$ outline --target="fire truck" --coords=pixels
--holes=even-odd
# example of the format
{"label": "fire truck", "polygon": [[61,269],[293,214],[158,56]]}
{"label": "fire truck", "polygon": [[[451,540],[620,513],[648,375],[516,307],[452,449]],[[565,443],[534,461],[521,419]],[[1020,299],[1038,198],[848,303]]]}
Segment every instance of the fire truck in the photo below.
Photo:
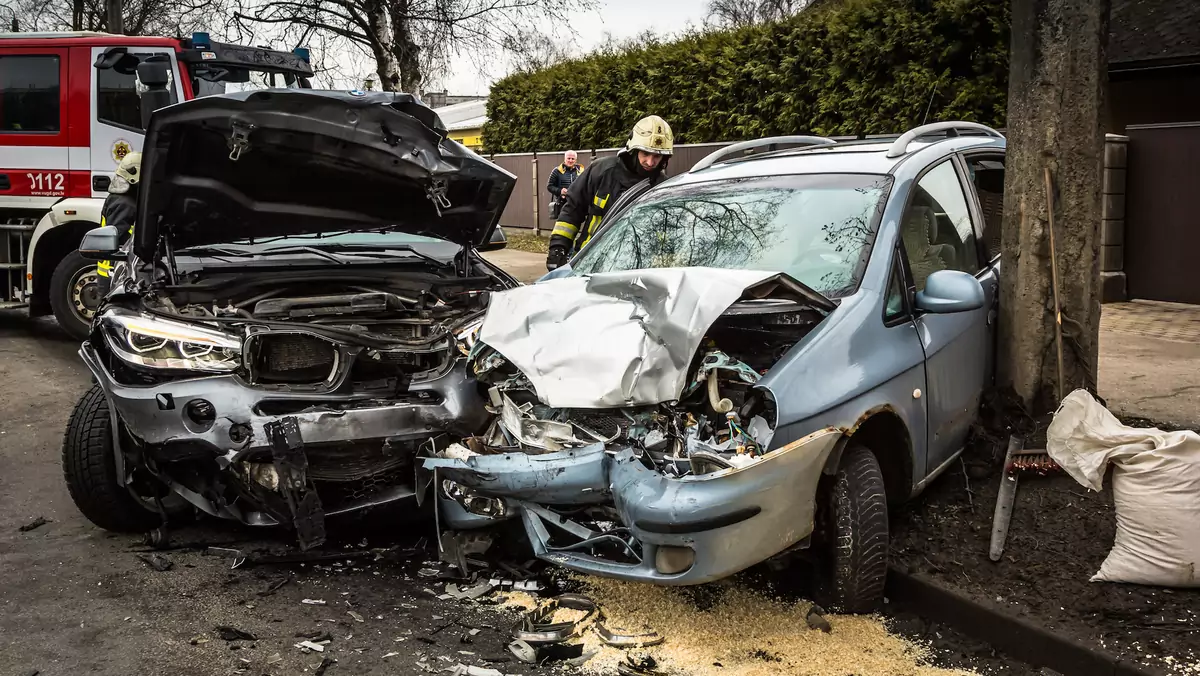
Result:
{"label": "fire truck", "polygon": [[137,66],[150,60],[167,65],[169,102],[248,88],[281,87],[309,87],[312,74],[308,50],[301,48],[288,52],[213,42],[206,33],[195,33],[189,38],[138,37],[89,32],[53,33],[0,33],[0,285],[0,309],[27,307],[31,316],[53,314],[62,328],[77,339],[85,336],[100,299],[94,261],[84,260],[76,251],[85,232],[99,226],[102,205],[117,165],[126,154],[141,150],[144,130]]}

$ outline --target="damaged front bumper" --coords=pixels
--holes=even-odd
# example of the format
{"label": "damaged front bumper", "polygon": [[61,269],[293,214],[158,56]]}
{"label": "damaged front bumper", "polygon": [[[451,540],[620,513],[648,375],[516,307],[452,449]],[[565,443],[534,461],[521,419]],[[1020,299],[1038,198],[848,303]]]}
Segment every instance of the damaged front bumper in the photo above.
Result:
{"label": "damaged front bumper", "polygon": [[[487,422],[483,402],[461,359],[443,373],[410,385],[405,392],[384,397],[359,393],[323,393],[276,387],[253,387],[232,374],[175,380],[151,386],[134,386],[116,382],[91,344],[85,343],[79,353],[109,401],[118,482],[127,483],[136,467],[146,466],[175,492],[210,515],[234,519],[250,525],[271,525],[312,517],[312,505],[301,507],[305,495],[289,495],[288,485],[296,480],[325,491],[323,516],[350,512],[414,496],[413,463],[418,447],[441,433],[465,435],[475,432]],[[239,488],[236,500],[219,491],[221,483]]]}
{"label": "damaged front bumper", "polygon": [[[423,469],[433,472],[443,528],[463,529],[493,524],[497,519],[520,517],[537,557],[566,568],[607,577],[666,585],[694,585],[721,579],[759,563],[797,544],[812,533],[817,484],[829,456],[844,437],[841,431],[828,427],[764,455],[757,463],[698,475],[671,478],[651,468],[630,448],[606,449],[600,444],[545,454],[472,455],[466,458],[423,458]],[[460,500],[448,497],[442,486],[447,481],[504,503],[490,518],[467,511]],[[592,504],[614,507],[621,523],[603,531],[590,528],[569,516]],[[598,556],[595,545],[603,543],[624,551],[621,557]]]}

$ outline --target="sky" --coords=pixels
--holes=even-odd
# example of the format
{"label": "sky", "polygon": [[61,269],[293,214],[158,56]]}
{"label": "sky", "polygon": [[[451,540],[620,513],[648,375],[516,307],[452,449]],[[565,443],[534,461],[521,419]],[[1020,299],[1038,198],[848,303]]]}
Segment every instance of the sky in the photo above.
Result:
{"label": "sky", "polygon": [[[580,54],[587,52],[603,42],[607,33],[619,39],[633,37],[649,30],[661,35],[676,33],[690,27],[703,25],[707,1],[701,0],[594,0],[593,9],[572,11],[569,16],[570,27],[559,27],[558,38],[572,43]],[[474,65],[464,58],[443,83],[444,88],[452,95],[485,95],[493,80],[503,76],[503,72],[485,75]]]}

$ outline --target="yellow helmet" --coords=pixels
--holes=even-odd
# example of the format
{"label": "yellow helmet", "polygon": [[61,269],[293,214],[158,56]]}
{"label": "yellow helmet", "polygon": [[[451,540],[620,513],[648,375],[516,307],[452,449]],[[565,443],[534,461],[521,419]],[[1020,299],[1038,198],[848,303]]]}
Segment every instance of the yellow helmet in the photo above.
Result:
{"label": "yellow helmet", "polygon": [[138,152],[129,152],[122,158],[108,189],[110,193],[120,194],[127,193],[132,185],[137,185],[140,181],[140,169],[142,154]]}
{"label": "yellow helmet", "polygon": [[673,154],[673,135],[670,127],[664,119],[656,115],[650,115],[638,121],[635,125],[625,147],[630,150],[641,150],[649,153],[669,156]]}

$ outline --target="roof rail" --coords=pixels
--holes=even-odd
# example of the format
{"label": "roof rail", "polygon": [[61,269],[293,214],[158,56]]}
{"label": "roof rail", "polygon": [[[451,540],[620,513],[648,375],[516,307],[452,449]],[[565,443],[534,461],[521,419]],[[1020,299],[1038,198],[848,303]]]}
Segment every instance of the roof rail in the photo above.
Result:
{"label": "roof rail", "polygon": [[1002,134],[990,127],[979,123],[960,121],[949,121],[928,124],[917,127],[902,134],[892,145],[885,156],[889,158],[901,157],[906,154],[908,145],[920,137],[939,132],[945,132],[948,137],[957,137],[960,131],[983,131],[989,136],[1003,138]]}
{"label": "roof rail", "polygon": [[781,144],[810,145],[823,145],[837,143],[832,139],[825,137],[804,135],[796,136],[781,136],[758,139],[736,143],[716,151],[704,157],[690,169],[688,173],[702,170],[733,154],[765,146]]}

